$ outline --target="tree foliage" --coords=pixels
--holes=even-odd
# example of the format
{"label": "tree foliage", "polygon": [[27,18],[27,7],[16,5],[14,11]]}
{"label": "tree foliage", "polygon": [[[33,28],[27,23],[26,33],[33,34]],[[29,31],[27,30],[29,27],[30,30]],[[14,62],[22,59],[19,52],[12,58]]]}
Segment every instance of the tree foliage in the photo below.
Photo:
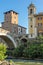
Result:
{"label": "tree foliage", "polygon": [[[20,47],[15,48],[14,51],[14,57],[22,57],[30,59],[41,58],[39,59],[43,58],[43,43],[41,42],[38,41],[40,40],[36,41],[33,41],[29,42],[29,40],[26,44],[26,48],[24,45],[25,44],[18,46]],[[31,42],[32,42],[32,43],[31,44]]]}
{"label": "tree foliage", "polygon": [[0,60],[4,60],[7,56],[6,57],[7,48],[6,50],[7,46],[4,44],[0,43]]}

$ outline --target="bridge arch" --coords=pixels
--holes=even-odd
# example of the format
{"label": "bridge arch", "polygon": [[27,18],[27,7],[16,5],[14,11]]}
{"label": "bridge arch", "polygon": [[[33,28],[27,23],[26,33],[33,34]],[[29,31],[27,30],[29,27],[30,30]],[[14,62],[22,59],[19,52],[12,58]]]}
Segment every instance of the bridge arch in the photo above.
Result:
{"label": "bridge arch", "polygon": [[7,43],[10,48],[18,47],[17,46],[17,45],[14,39],[8,34],[4,33],[0,33],[0,38],[1,38]]}
{"label": "bridge arch", "polygon": [[26,41],[28,40],[26,36],[22,36],[20,39],[20,41],[24,42],[28,42]]}

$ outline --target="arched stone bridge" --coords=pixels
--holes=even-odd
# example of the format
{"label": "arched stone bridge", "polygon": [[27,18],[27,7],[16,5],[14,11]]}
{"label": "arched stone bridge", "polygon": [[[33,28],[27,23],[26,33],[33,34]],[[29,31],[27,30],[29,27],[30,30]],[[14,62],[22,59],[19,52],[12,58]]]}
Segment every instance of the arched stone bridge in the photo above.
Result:
{"label": "arched stone bridge", "polygon": [[13,34],[8,31],[1,28],[0,29],[0,38],[4,40],[8,46],[9,48],[13,48],[18,46],[20,44],[18,42],[22,41],[26,42],[28,38],[27,39],[26,35],[19,35],[21,36],[14,34]]}

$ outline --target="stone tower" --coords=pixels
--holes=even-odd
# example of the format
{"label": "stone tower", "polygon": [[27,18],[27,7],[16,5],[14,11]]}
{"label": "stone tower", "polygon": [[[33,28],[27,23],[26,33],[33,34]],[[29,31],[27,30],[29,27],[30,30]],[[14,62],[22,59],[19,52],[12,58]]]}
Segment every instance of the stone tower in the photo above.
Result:
{"label": "stone tower", "polygon": [[34,16],[36,13],[36,9],[34,5],[34,4],[31,3],[28,8],[28,28],[29,38],[35,38],[36,34],[35,21],[35,17]]}
{"label": "stone tower", "polygon": [[17,24],[18,26],[18,13],[12,10],[9,11],[5,12],[4,13],[4,22],[2,24],[2,28],[6,30],[12,32],[10,33],[15,33],[15,31],[17,35],[18,29]]}
{"label": "stone tower", "polygon": [[4,15],[4,22],[9,22],[13,24],[18,24],[18,13],[12,10],[5,12]]}

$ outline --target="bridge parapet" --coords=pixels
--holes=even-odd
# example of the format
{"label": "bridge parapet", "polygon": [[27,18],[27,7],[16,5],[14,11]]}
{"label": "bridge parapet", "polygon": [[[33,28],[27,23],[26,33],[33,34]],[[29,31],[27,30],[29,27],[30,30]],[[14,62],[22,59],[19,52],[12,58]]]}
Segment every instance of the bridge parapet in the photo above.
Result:
{"label": "bridge parapet", "polygon": [[0,29],[0,33],[6,33],[6,34],[10,32],[1,28]]}
{"label": "bridge parapet", "polygon": [[12,38],[13,36],[12,32],[11,34],[10,31],[8,31],[2,28],[0,28],[0,34],[7,34],[11,36]]}
{"label": "bridge parapet", "polygon": [[11,32],[6,30],[2,28],[0,28],[0,36],[1,34],[5,34],[10,35],[14,40],[14,37],[18,36],[17,35],[13,33],[11,33]]}

